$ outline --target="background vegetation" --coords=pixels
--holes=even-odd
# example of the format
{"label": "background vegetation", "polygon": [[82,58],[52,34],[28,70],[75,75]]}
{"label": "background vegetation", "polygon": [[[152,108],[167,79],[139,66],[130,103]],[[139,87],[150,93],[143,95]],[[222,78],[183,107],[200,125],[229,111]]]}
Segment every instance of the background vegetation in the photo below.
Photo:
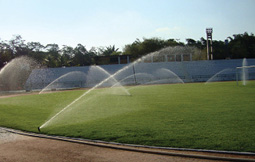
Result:
{"label": "background vegetation", "polygon": [[[76,66],[80,66],[91,65],[96,64],[97,57],[104,56],[129,55],[133,60],[146,54],[156,51],[165,47],[184,46],[192,46],[196,47],[202,51],[199,56],[194,57],[194,60],[201,60],[206,59],[206,40],[203,38],[197,41],[190,38],[186,39],[186,43],[180,42],[174,39],[165,40],[158,38],[143,38],[143,40],[136,39],[132,44],[125,45],[122,52],[112,44],[112,46],[96,48],[94,47],[88,50],[84,45],[80,44],[73,48],[73,47],[65,45],[61,48],[56,44],[51,44],[43,45],[39,42],[26,42],[19,34],[12,39],[8,41],[4,41],[0,39],[0,68],[14,58],[24,55],[34,58],[42,65],[49,67]],[[224,42],[215,40],[213,42],[213,47],[214,59],[224,59],[251,58],[255,58],[255,37],[253,34],[249,34],[245,32],[244,34],[237,34],[232,37],[228,37]]]}

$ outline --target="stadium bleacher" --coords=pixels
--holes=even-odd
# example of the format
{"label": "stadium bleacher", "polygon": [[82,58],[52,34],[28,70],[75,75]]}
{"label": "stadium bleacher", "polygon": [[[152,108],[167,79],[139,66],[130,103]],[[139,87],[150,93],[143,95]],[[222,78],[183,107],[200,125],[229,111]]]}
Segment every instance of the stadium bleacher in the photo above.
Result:
{"label": "stadium bleacher", "polygon": [[[234,60],[211,60],[193,61],[171,62],[137,63],[108,65],[94,66],[70,67],[37,69],[33,70],[26,83],[26,90],[40,90],[48,86],[48,89],[66,89],[71,88],[92,87],[101,82],[112,75],[112,77],[104,82],[101,86],[112,86],[118,82],[123,85],[142,84],[176,83],[199,82],[205,82],[211,79],[211,81],[217,81],[236,80],[236,67],[241,67],[244,59],[236,59]],[[255,68],[248,69],[249,79],[255,79]],[[247,59],[248,65],[255,65],[255,59]],[[240,69],[237,73],[241,73]]]}

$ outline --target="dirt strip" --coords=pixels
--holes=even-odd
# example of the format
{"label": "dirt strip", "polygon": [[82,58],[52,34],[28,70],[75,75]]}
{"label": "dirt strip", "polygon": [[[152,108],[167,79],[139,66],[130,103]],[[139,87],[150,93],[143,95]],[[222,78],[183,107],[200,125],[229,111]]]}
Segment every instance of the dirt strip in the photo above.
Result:
{"label": "dirt strip", "polygon": [[[61,141],[49,139],[32,137],[25,136],[14,134],[1,130],[0,131],[0,162],[35,162],[33,161],[41,162],[49,161],[50,162],[106,162],[113,161],[111,162],[120,161],[177,161],[186,161],[190,162],[193,161],[197,161],[197,159],[193,159],[177,157],[166,156],[140,153],[113,149],[98,147],[75,143]],[[204,161],[203,159],[198,161]]]}
{"label": "dirt strip", "polygon": [[[0,161],[7,162],[18,161],[22,162],[43,161],[61,162],[72,161],[85,161],[83,162],[89,161],[93,162],[104,161],[165,161],[188,161],[186,162],[195,161],[214,161],[212,160],[197,158],[193,158],[174,156],[165,155],[161,155],[131,151],[121,150],[103,147],[101,147],[83,144],[71,142],[62,141],[50,139],[25,136],[11,133],[4,130],[0,128]],[[168,150],[168,152],[173,153],[193,154],[202,155],[218,156],[220,155],[205,153],[200,153]],[[221,157],[227,157],[244,158],[255,159],[255,157],[251,156],[232,155],[226,154],[220,154]],[[158,149],[147,149],[145,150],[152,151],[163,151]]]}

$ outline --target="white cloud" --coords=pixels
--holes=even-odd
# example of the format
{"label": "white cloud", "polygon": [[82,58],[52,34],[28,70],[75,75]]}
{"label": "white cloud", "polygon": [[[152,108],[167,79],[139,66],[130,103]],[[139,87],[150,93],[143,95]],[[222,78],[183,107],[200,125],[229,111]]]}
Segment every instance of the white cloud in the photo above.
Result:
{"label": "white cloud", "polygon": [[167,27],[162,27],[164,28],[157,28],[155,31],[158,33],[168,33],[172,30],[171,29]]}
{"label": "white cloud", "polygon": [[168,27],[164,27],[158,28],[154,31],[157,33],[161,33],[170,34],[178,33],[182,32],[182,28],[180,27],[175,26],[171,28]]}

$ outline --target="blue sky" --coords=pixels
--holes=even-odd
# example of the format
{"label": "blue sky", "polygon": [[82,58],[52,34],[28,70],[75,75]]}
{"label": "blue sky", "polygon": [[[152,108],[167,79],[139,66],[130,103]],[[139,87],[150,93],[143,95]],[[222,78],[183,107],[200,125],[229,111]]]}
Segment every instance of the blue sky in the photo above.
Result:
{"label": "blue sky", "polygon": [[114,45],[122,50],[123,46],[131,43],[138,39],[157,37],[164,39],[179,39],[184,43],[186,38],[190,38],[198,40],[202,37],[206,38],[205,30],[208,26],[213,28],[213,39],[218,40],[224,40],[229,36],[246,32],[255,34],[255,0],[88,0],[0,0],[0,40],[10,40],[13,35],[19,34],[28,42],[32,41],[39,42],[45,45],[49,43],[56,43],[60,45],[69,45],[74,47],[79,43],[84,44],[88,50],[93,46],[96,47]]}

